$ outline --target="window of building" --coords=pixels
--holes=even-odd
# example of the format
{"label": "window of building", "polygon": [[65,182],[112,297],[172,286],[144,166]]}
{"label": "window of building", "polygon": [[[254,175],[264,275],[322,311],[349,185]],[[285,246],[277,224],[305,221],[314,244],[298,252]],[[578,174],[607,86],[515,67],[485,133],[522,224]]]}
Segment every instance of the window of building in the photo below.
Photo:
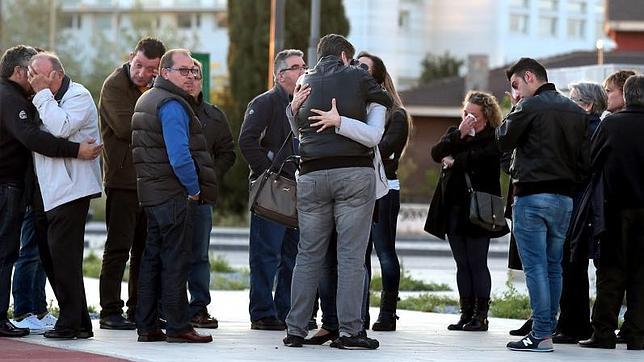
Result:
{"label": "window of building", "polygon": [[585,20],[581,19],[568,19],[567,26],[567,34],[569,38],[583,39],[585,36],[585,24],[586,26]]}
{"label": "window of building", "polygon": [[201,14],[195,14],[195,24],[197,28],[200,28],[201,26]]}
{"label": "window of building", "polygon": [[109,15],[100,14],[95,16],[95,27],[100,30],[106,30],[111,28],[112,26],[112,17],[113,16]]}
{"label": "window of building", "polygon": [[586,2],[582,0],[568,0],[567,3],[567,10],[569,14],[585,14],[586,10]]}
{"label": "window of building", "polygon": [[540,10],[553,11],[557,11],[559,1],[557,0],[539,0],[539,8]]}
{"label": "window of building", "polygon": [[516,8],[529,8],[529,0],[511,0],[510,2],[510,6]]}
{"label": "window of building", "polygon": [[512,33],[516,33],[527,34],[528,32],[528,27],[529,19],[528,15],[522,14],[510,14],[510,22],[509,26]]}
{"label": "window of building", "polygon": [[61,25],[64,29],[71,29],[75,28],[80,29],[82,24],[81,17],[79,14],[75,14],[63,13],[59,18],[58,22],[59,21]]}
{"label": "window of building", "polygon": [[539,35],[542,36],[555,37],[557,34],[557,18],[548,16],[541,16],[539,19]]}
{"label": "window of building", "polygon": [[399,28],[407,30],[410,28],[410,11],[408,10],[400,10],[399,14],[398,21]]}
{"label": "window of building", "polygon": [[191,14],[183,14],[183,13],[177,15],[177,27],[181,29],[190,29],[192,26],[192,19]]}

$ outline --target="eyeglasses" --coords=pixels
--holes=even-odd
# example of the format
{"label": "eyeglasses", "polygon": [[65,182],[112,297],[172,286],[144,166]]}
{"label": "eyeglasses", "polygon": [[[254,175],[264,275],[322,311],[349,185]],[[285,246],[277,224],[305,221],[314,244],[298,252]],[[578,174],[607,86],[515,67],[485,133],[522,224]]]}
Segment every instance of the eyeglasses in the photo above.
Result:
{"label": "eyeglasses", "polygon": [[170,71],[177,71],[179,72],[181,76],[187,76],[190,74],[194,75],[192,76],[198,79],[201,78],[200,70],[197,68],[164,68]]}
{"label": "eyeglasses", "polygon": [[281,73],[287,71],[298,71],[302,70],[304,71],[308,70],[308,67],[305,65],[293,65],[293,66],[283,69],[279,71]]}

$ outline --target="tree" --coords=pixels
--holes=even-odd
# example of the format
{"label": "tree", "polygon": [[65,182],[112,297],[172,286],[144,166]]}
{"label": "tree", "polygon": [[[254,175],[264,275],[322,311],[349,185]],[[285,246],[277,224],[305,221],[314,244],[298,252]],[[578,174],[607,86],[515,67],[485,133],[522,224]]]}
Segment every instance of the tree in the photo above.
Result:
{"label": "tree", "polygon": [[[230,122],[233,135],[237,139],[241,125],[245,108],[250,100],[266,90],[267,81],[270,13],[270,1],[262,0],[236,0],[228,2],[228,23],[229,39],[228,62],[230,84],[222,93],[213,97],[226,113]],[[248,165],[238,152],[238,160],[226,177],[224,185],[220,185],[220,209],[241,214],[247,210],[248,190],[247,183]],[[308,45],[310,17],[310,0],[286,0],[285,9],[285,48],[296,48],[306,52]],[[321,34],[332,33],[348,35],[349,25],[341,0],[324,0],[321,5]]]}
{"label": "tree", "polygon": [[421,63],[422,71],[419,81],[421,84],[425,84],[429,83],[433,80],[458,75],[460,68],[464,63],[464,61],[451,55],[447,51],[442,55],[427,54]]}

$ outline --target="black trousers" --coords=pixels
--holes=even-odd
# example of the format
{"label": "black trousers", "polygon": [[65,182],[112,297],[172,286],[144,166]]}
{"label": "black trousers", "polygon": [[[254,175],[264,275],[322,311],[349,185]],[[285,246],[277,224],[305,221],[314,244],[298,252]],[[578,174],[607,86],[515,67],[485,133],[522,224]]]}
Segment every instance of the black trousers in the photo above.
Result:
{"label": "black trousers", "polygon": [[607,217],[606,223],[607,235],[601,240],[600,249],[600,256],[597,266],[597,298],[593,309],[592,324],[595,335],[601,338],[614,338],[614,332],[617,328],[618,322],[618,315],[625,293],[627,302],[627,310],[624,317],[625,323],[628,327],[628,337],[644,337],[644,264],[641,259],[644,254],[644,209],[626,209],[624,210],[612,210],[606,213]]}
{"label": "black trousers", "polygon": [[106,217],[107,235],[102,262],[99,286],[101,313],[101,317],[112,315],[121,315],[124,303],[121,299],[121,284],[126,264],[129,258],[129,273],[127,311],[128,318],[134,320],[136,305],[140,263],[144,248],[147,231],[147,222],[144,210],[139,206],[136,190],[123,190],[106,188]]}
{"label": "black trousers", "polygon": [[589,338],[592,332],[592,328],[590,322],[590,301],[589,296],[588,263],[588,258],[582,257],[578,260],[570,261],[571,248],[567,239],[564,244],[564,252],[562,262],[563,275],[562,284],[562,293],[560,301],[560,313],[557,326],[557,332],[572,336],[584,337],[583,339]]}
{"label": "black trousers", "polygon": [[92,327],[88,312],[82,272],[85,226],[90,200],[86,197],[69,202],[47,211],[48,227],[48,240],[53,270],[54,282],[54,291],[60,310],[60,314],[55,328],[60,330],[91,331]]}
{"label": "black trousers", "polygon": [[0,184],[0,322],[6,321],[9,304],[11,288],[11,281],[12,271],[19,254],[20,238],[20,228],[24,214],[23,193],[23,188],[16,185],[8,184]]}

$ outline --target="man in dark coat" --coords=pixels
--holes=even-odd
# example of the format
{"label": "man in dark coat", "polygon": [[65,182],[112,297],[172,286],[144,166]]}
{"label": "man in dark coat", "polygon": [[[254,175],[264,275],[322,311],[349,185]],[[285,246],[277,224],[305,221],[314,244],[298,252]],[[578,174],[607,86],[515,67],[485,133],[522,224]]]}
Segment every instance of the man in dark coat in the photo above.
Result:
{"label": "man in dark coat", "polygon": [[644,75],[635,75],[628,78],[624,85],[625,108],[605,118],[599,127],[593,140],[591,151],[593,172],[603,172],[606,232],[600,240],[600,250],[597,265],[597,298],[594,306],[592,318],[593,334],[590,339],[579,343],[582,347],[615,349],[616,338],[614,332],[617,328],[619,311],[626,292],[627,308],[624,318],[629,327],[629,332],[625,337],[628,349],[639,350],[644,349],[644,266],[641,259],[644,254],[644,170],[644,145],[641,141],[641,136],[644,132]]}

